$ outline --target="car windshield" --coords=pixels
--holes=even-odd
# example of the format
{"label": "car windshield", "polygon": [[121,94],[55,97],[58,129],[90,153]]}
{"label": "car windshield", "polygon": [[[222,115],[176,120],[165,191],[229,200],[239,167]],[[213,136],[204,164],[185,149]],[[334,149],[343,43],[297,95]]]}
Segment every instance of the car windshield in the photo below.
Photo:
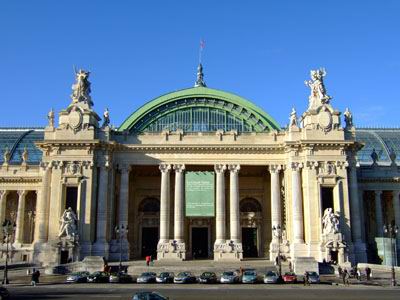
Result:
{"label": "car windshield", "polygon": [[96,272],[91,275],[92,276],[97,276],[101,275],[101,272]]}
{"label": "car windshield", "polygon": [[317,276],[319,275],[315,272],[308,272],[309,276]]}
{"label": "car windshield", "polygon": [[184,277],[189,276],[192,274],[189,272],[182,272],[177,275],[180,277]]}
{"label": "car windshield", "polygon": [[214,275],[214,273],[210,272],[204,272],[202,275],[202,276],[209,277]]}
{"label": "car windshield", "polygon": [[155,273],[149,272],[145,272],[144,274],[143,272],[141,276],[155,276]]}
{"label": "car windshield", "polygon": [[234,276],[234,272],[225,272],[224,271],[223,276]]}
{"label": "car windshield", "polygon": [[245,274],[243,275],[250,276],[255,276],[256,275],[254,271],[247,271],[243,273]]}
{"label": "car windshield", "polygon": [[284,274],[287,276],[294,276],[295,274],[291,272],[288,272]]}
{"label": "car windshield", "polygon": [[168,272],[164,272],[160,273],[160,276],[158,277],[166,277],[170,276],[170,273]]}
{"label": "car windshield", "polygon": [[277,276],[275,272],[271,271],[270,271],[265,275],[268,276]]}

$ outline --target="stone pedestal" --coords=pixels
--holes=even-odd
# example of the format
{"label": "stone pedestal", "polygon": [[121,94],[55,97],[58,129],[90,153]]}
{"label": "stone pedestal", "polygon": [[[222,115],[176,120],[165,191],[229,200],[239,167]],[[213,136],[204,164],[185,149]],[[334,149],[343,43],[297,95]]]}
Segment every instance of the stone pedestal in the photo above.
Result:
{"label": "stone pedestal", "polygon": [[221,243],[217,244],[217,242],[214,246],[214,260],[217,261],[223,260],[232,261],[239,261],[243,259],[243,254],[242,243],[236,243],[232,241],[226,241],[225,243]]}
{"label": "stone pedestal", "polygon": [[169,241],[159,242],[157,246],[157,260],[176,260],[181,261],[186,259],[186,252],[185,243],[176,241],[175,240],[171,240]]}
{"label": "stone pedestal", "polygon": [[321,260],[329,261],[334,260],[340,265],[348,261],[349,259],[346,250],[349,246],[343,241],[343,237],[341,233],[330,233],[328,234],[321,234]]}
{"label": "stone pedestal", "polygon": [[306,271],[311,272],[315,272],[319,274],[319,267],[318,263],[315,259],[314,257],[297,257],[293,260],[294,272],[298,275],[303,275]]}

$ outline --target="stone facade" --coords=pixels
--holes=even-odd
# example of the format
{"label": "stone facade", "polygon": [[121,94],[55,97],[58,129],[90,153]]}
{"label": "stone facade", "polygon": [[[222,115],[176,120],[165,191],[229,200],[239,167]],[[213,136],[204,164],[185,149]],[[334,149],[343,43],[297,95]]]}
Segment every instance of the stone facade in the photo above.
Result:
{"label": "stone facade", "polygon": [[[49,123],[34,144],[43,153],[38,163],[29,163],[29,151],[21,153],[21,161],[11,162],[15,149],[4,149],[2,166],[0,170],[0,220],[11,219],[17,224],[13,242],[14,260],[31,260],[48,266],[78,260],[93,255],[102,256],[110,260],[118,260],[121,248],[123,260],[137,259],[150,254],[160,259],[184,260],[202,257],[218,260],[240,260],[246,257],[266,257],[274,260],[278,252],[287,258],[311,257],[318,261],[334,260],[340,263],[372,261],[384,256],[379,245],[385,242],[383,238],[383,224],[394,220],[400,225],[399,174],[395,154],[388,154],[392,161],[387,165],[383,164],[372,154],[372,163],[361,162],[357,155],[364,145],[359,142],[350,111],[345,112],[345,127],[341,123],[341,113],[334,108],[324,86],[325,70],[313,71],[307,85],[311,90],[308,110],[298,118],[293,108],[287,128],[280,128],[267,114],[235,95],[207,88],[203,85],[162,96],[136,112],[117,129],[110,126],[110,113],[107,109],[103,117],[103,123],[93,108],[87,72],[80,70],[73,86],[72,103],[60,112],[57,126],[52,111],[48,115]],[[194,103],[225,111],[225,115],[236,116],[242,124],[216,130],[210,128],[212,122],[209,116],[207,124],[191,124],[191,130],[175,127],[176,123],[161,130],[143,130],[155,127],[157,118],[166,114],[165,106],[178,104],[182,99],[186,105],[177,109],[185,109]],[[185,173],[189,171],[211,171],[215,173],[215,217],[185,217]],[[60,236],[61,217],[70,206],[76,215],[76,235]],[[324,232],[322,216],[327,208],[335,212],[339,223],[337,232]],[[116,226],[130,229],[122,234],[116,232]],[[372,215],[373,222],[365,222]],[[280,235],[275,234],[279,226]]]}

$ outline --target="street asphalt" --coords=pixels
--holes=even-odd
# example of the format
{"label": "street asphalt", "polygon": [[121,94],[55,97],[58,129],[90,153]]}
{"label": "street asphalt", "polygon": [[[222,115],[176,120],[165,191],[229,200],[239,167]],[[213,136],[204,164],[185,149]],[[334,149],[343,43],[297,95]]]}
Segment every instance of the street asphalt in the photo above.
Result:
{"label": "street asphalt", "polygon": [[277,285],[255,284],[246,285],[242,284],[234,285],[203,285],[197,284],[187,285],[167,284],[169,285],[151,284],[67,284],[44,284],[36,287],[21,285],[9,285],[8,288],[12,295],[11,299],[48,300],[55,299],[59,300],[64,299],[82,299],[86,300],[91,299],[131,299],[134,293],[138,291],[157,291],[163,295],[176,300],[191,299],[201,300],[226,299],[249,299],[253,300],[262,299],[277,299],[282,300],[289,299],[302,300],[325,299],[323,300],[336,299],[344,300],[351,299],[370,300],[400,299],[400,286],[395,288],[374,286],[351,286],[313,285],[309,287],[305,287],[299,284],[295,285]]}

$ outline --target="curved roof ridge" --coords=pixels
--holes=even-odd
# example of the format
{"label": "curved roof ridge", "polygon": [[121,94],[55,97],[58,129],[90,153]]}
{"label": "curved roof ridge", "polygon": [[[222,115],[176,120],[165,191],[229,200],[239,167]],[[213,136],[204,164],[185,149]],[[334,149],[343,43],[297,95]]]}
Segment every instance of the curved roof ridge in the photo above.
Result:
{"label": "curved roof ridge", "polygon": [[26,131],[20,135],[16,141],[15,141],[13,146],[11,150],[10,151],[10,160],[12,160],[13,156],[18,145],[23,138],[34,130],[30,130]]}
{"label": "curved roof ridge", "polygon": [[250,101],[238,95],[220,90],[203,87],[196,87],[194,88],[188,88],[165,94],[147,102],[135,111],[122,123],[118,129],[118,131],[129,130],[144,116],[164,104],[174,101],[182,99],[186,97],[213,97],[244,107],[256,117],[260,119],[266,128],[280,130],[281,126],[267,113],[262,109]]}

